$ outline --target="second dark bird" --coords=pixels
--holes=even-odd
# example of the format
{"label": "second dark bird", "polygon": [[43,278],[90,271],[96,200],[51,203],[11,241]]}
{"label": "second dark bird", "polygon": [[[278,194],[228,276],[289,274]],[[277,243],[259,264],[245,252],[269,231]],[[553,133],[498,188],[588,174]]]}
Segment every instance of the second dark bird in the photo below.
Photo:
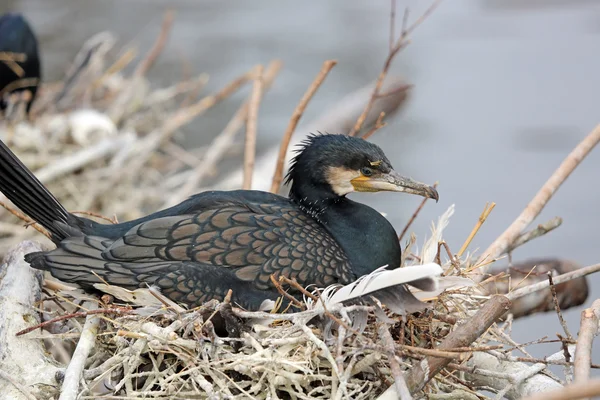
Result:
{"label": "second dark bird", "polygon": [[[27,113],[29,111],[36,96],[41,76],[40,60],[37,39],[31,27],[22,15],[17,13],[8,13],[0,16],[0,53],[4,57],[0,57],[0,111],[5,110],[8,104],[8,97],[15,94],[21,95],[26,91],[30,92],[24,100]],[[17,61],[13,61],[16,56]]]}
{"label": "second dark bird", "polygon": [[396,172],[379,146],[358,138],[328,134],[311,136],[302,144],[293,160],[287,177],[290,187],[289,198],[265,192],[248,190],[211,191],[198,194],[175,206],[133,221],[116,224],[102,224],[69,213],[4,144],[0,141],[0,190],[19,208],[49,231],[57,248],[51,251],[28,254],[26,259],[32,267],[49,271],[58,279],[88,287],[104,282],[130,289],[155,285],[173,301],[194,307],[212,299],[222,300],[230,288],[233,292],[233,301],[248,309],[257,309],[265,299],[276,300],[279,294],[270,280],[271,275],[283,275],[296,280],[304,287],[313,284],[320,288],[335,284],[348,284],[384,265],[391,269],[400,267],[401,251],[397,234],[392,225],[376,210],[347,198],[348,193],[385,191],[402,192],[438,199],[438,194],[434,188],[402,176]]}

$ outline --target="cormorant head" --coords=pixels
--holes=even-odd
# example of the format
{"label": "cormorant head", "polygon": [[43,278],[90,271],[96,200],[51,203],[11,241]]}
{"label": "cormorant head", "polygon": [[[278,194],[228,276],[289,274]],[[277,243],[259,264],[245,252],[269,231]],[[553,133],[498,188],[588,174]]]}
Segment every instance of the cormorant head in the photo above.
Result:
{"label": "cormorant head", "polygon": [[340,134],[319,134],[309,136],[299,147],[297,156],[292,160],[286,183],[292,182],[290,197],[295,198],[313,197],[315,201],[335,197],[341,197],[353,191],[365,192],[389,191],[410,193],[438,200],[438,193],[433,187],[402,176],[396,172],[380,147],[363,139]]}

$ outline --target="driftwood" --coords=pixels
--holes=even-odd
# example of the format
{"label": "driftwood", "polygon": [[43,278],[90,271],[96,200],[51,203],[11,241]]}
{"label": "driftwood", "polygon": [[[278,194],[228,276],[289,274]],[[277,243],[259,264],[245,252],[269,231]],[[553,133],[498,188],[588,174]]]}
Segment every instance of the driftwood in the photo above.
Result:
{"label": "driftwood", "polygon": [[16,333],[29,326],[40,322],[40,316],[36,308],[36,303],[42,298],[41,285],[43,277],[42,272],[30,268],[23,258],[25,254],[42,250],[38,244],[26,240],[11,250],[0,268],[0,392],[5,399],[51,399],[55,394],[53,388],[57,386],[57,379],[62,373],[62,369],[48,357],[41,340],[32,340],[25,337],[16,337]]}
{"label": "driftwood", "polygon": [[[474,354],[466,365],[467,379],[476,386],[493,388],[510,400],[517,400],[521,399],[525,396],[543,392],[550,390],[563,388],[561,384],[555,380],[541,372],[546,369],[547,365],[543,363],[538,363],[531,365],[526,364],[522,362],[503,360],[499,357],[487,353],[479,352]],[[558,353],[548,358],[550,359],[561,358],[564,360],[564,354],[562,350]]]}

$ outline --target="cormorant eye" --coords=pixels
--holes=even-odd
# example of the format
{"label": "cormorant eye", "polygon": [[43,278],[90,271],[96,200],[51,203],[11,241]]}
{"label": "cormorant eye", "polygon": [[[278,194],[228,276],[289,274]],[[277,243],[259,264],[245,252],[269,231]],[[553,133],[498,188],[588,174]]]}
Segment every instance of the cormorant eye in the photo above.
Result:
{"label": "cormorant eye", "polygon": [[372,169],[367,167],[362,167],[360,171],[363,175],[368,177],[372,175],[373,173]]}

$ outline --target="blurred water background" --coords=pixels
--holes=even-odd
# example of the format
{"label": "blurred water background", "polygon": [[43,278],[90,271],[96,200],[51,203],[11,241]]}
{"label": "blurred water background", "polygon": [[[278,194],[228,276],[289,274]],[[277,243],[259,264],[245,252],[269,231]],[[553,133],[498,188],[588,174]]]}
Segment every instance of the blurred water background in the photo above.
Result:
{"label": "blurred water background", "polygon": [[[439,181],[440,203],[429,202],[412,228],[423,238],[432,222],[452,204],[456,204],[456,212],[444,236],[454,252],[458,251],[488,200],[498,204],[470,247],[482,250],[515,218],[571,149],[600,121],[598,96],[600,83],[600,1],[589,0],[446,0],[414,34],[412,44],[400,54],[391,70],[415,85],[407,106],[371,139],[382,146],[398,171],[424,182]],[[211,78],[207,90],[215,90],[254,65],[280,57],[285,67],[260,107],[258,151],[281,138],[292,111],[324,60],[334,58],[339,62],[310,105],[302,121],[308,122],[349,92],[369,83],[378,75],[388,51],[389,1],[343,0],[316,2],[185,0],[1,0],[0,12],[20,11],[28,17],[40,39],[45,80],[59,80],[84,41],[104,29],[117,34],[121,44],[134,43],[148,50],[157,36],[166,6],[178,12],[167,47],[148,76],[155,85],[167,86],[181,79],[183,59],[195,73],[208,72]],[[600,149],[595,150],[574,173],[547,206],[537,223],[559,215],[565,223],[556,231],[515,251],[514,261],[540,256],[568,258],[585,265],[600,262],[598,208],[600,204]],[[186,141],[193,145],[207,144],[222,129],[240,103],[229,100],[186,128]],[[400,231],[421,200],[415,197],[387,193],[353,196],[385,213]],[[517,321],[512,336],[521,343],[562,331],[554,312]],[[398,0],[399,14],[408,5],[414,19],[430,2]],[[578,331],[581,308],[564,313],[572,333]],[[532,346],[533,356],[543,356],[559,350],[559,344]],[[600,275],[590,277],[591,292],[587,305],[600,296]],[[600,362],[600,351],[596,345],[594,362]]]}

